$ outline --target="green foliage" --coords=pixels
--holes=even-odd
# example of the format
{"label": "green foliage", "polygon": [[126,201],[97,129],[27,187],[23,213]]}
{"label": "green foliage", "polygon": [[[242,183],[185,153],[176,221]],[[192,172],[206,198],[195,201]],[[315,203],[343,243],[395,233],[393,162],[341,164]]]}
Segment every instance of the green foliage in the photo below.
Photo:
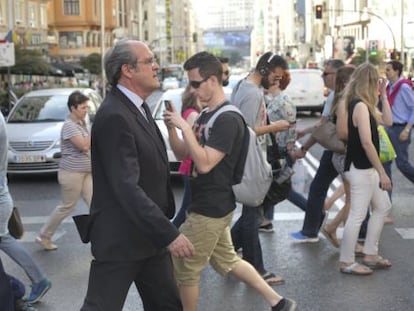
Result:
{"label": "green foliage", "polygon": [[[382,64],[385,57],[385,52],[382,50],[378,50],[376,55],[368,55],[368,60],[371,64],[375,65],[379,65]],[[358,47],[356,55],[353,58],[351,63],[355,65],[358,65],[363,63],[366,62],[366,55],[367,51],[365,49],[359,48]]]}
{"label": "green foliage", "polygon": [[[43,57],[43,53],[39,50],[34,50],[24,49],[17,45],[15,47],[15,66],[10,67],[11,73],[16,74],[46,75],[48,75],[50,71],[51,67],[46,61]],[[4,73],[7,72],[7,67],[3,67],[0,72]]]}
{"label": "green foliage", "polygon": [[100,75],[102,70],[101,59],[101,55],[98,53],[92,53],[86,57],[82,57],[80,61],[81,66],[89,70],[90,73],[93,74]]}

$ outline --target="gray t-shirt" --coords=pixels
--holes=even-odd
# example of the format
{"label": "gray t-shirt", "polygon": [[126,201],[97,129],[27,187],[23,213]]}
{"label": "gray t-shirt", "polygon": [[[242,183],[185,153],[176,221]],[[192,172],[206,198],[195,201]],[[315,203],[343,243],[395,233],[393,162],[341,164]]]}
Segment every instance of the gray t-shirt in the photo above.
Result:
{"label": "gray t-shirt", "polygon": [[[253,129],[259,126],[262,126],[266,124],[266,112],[263,89],[247,79],[243,79],[233,90],[231,97],[231,104],[232,104],[239,108],[243,115],[247,124]],[[265,150],[266,143],[266,135],[262,135],[257,137]]]}

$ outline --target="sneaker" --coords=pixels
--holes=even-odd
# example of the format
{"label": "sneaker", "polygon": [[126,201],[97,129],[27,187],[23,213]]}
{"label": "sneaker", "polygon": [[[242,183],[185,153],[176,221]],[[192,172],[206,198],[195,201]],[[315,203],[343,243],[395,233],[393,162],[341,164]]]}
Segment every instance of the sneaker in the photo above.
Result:
{"label": "sneaker", "polygon": [[275,311],[295,311],[297,308],[297,304],[294,300],[286,298],[283,298],[281,301],[285,302],[284,303],[283,307],[280,308],[279,306],[280,302],[270,310]]}
{"label": "sneaker", "polygon": [[319,241],[319,237],[310,237],[303,235],[301,231],[296,232],[292,233],[289,235],[296,241],[294,242],[301,243],[315,243]]}
{"label": "sneaker", "polygon": [[22,299],[18,299],[15,304],[15,311],[35,311],[38,310],[33,307],[33,306]]}
{"label": "sneaker", "polygon": [[41,236],[37,236],[39,237],[36,237],[35,241],[43,247],[43,249],[48,251],[55,250],[57,249],[57,245],[54,244],[51,240],[52,239],[45,238]]}
{"label": "sneaker", "polygon": [[51,287],[51,282],[47,279],[46,278],[41,281],[37,283],[33,283],[31,286],[32,288],[29,297],[26,297],[25,301],[30,304],[33,304],[39,302],[40,300],[46,293]]}
{"label": "sneaker", "polygon": [[260,225],[259,230],[261,232],[265,232],[269,233],[274,232],[273,224],[271,223],[269,223],[265,225]]}

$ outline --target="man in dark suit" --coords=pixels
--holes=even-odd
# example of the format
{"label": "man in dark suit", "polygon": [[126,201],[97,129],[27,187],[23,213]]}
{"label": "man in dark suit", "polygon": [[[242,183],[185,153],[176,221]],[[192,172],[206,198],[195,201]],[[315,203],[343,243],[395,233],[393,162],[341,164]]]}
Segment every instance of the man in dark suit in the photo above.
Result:
{"label": "man in dark suit", "polygon": [[143,42],[125,39],[118,42],[105,56],[105,70],[111,89],[102,104],[95,118],[92,130],[92,153],[93,195],[90,213],[90,238],[94,259],[91,264],[87,296],[81,310],[104,310],[113,311],[122,310],[130,285],[134,282],[140,294],[145,310],[157,311],[174,310],[183,310],[173,274],[170,254],[180,257],[192,256],[193,246],[176,228],[169,220],[175,213],[174,199],[169,181],[169,165],[165,148],[161,135],[144,100],[160,85],[156,74],[159,67],[152,53]]}

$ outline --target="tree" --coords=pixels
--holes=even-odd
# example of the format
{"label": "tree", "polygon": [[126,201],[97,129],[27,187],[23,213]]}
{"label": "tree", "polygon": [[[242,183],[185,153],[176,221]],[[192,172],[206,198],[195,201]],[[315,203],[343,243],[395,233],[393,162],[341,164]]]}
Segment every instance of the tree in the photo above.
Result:
{"label": "tree", "polygon": [[[352,58],[352,64],[357,65],[364,63],[366,60],[366,55],[367,51],[365,49],[359,48],[358,47],[356,55]],[[376,55],[368,55],[368,60],[371,64],[376,65],[381,65],[385,57],[385,55],[384,51],[380,50],[378,50]]]}
{"label": "tree", "polygon": [[[48,75],[51,70],[51,66],[46,61],[43,56],[43,53],[39,50],[30,50],[21,48],[18,44],[15,47],[15,66],[10,67],[10,72],[13,74],[39,75]],[[1,73],[7,73],[7,67],[1,67]]]}
{"label": "tree", "polygon": [[102,70],[101,61],[101,55],[98,53],[92,53],[86,57],[82,57],[80,61],[82,67],[83,67],[89,70],[90,73],[93,74],[100,75]]}

